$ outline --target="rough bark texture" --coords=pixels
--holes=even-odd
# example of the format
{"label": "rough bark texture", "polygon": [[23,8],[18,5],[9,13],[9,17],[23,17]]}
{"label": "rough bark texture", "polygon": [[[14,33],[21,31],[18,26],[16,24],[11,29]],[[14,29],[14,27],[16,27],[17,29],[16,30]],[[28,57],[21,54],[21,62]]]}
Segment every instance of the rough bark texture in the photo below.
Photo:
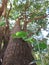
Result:
{"label": "rough bark texture", "polygon": [[[34,60],[34,58],[33,58],[31,53],[31,49],[28,44],[28,43],[21,39],[13,39],[11,35],[9,43],[5,52],[5,55],[4,56],[2,65],[29,65],[30,62]],[[18,20],[15,25],[14,29],[13,29],[12,33],[16,33],[16,32],[20,31],[20,29],[19,20]],[[31,65],[37,65],[35,64],[37,63],[33,64]]]}
{"label": "rough bark texture", "polygon": [[[0,26],[0,46],[1,46],[2,37],[3,35],[2,36],[3,30],[2,26],[1,28]],[[0,48],[1,48],[2,47],[0,47]]]}
{"label": "rough bark texture", "polygon": [[8,0],[1,0],[2,2],[0,8],[0,16],[3,16],[1,15],[5,16],[6,15],[6,11],[7,5]]}
{"label": "rough bark texture", "polygon": [[[1,46],[4,34],[3,33],[3,27],[0,26],[0,55],[1,53]],[[1,59],[1,54],[0,57]]]}
{"label": "rough bark texture", "polygon": [[[3,65],[29,65],[30,62],[34,60],[34,59],[31,54],[31,50],[29,46],[26,42],[21,39],[17,39],[13,40],[11,39],[7,48],[5,54],[3,61]],[[31,65],[35,65],[37,64],[33,64]]]}
{"label": "rough bark texture", "polygon": [[3,31],[3,27],[0,26],[0,65],[2,64],[2,53],[3,55],[2,50],[2,46],[1,48],[2,44],[4,34]]}
{"label": "rough bark texture", "polygon": [[4,44],[2,49],[1,52],[1,57],[3,60],[5,50],[6,50],[9,40],[10,36],[10,32],[9,28],[5,27],[4,32],[3,43]]}
{"label": "rough bark texture", "polygon": [[[3,59],[5,50],[6,50],[9,40],[10,36],[10,34],[9,23],[7,26],[7,23],[4,27],[0,27],[0,59]],[[2,44],[3,41],[3,47],[1,46]],[[1,47],[2,47],[2,48],[1,49]]]}

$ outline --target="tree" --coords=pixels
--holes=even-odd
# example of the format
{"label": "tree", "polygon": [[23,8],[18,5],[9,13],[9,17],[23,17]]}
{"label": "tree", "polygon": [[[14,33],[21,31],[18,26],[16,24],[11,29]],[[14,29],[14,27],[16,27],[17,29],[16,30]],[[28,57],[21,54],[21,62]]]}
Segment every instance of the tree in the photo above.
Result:
{"label": "tree", "polygon": [[[2,18],[1,16],[3,16],[6,19],[6,25],[5,22],[2,22],[3,20],[1,20],[1,22],[0,22],[0,35],[1,37],[0,37],[0,59],[3,59],[3,56],[4,56],[4,52],[8,44],[9,41],[9,37],[10,37],[10,29],[9,29],[9,23],[7,18],[8,17],[8,14],[6,14],[6,8],[7,8],[7,0],[2,0],[2,5],[0,10],[1,12],[0,13],[1,15],[0,16]],[[3,43],[3,47],[2,47],[2,43]],[[2,11],[1,10],[2,10]],[[6,16],[7,15],[7,16]]]}
{"label": "tree", "polygon": [[[38,20],[42,21],[41,20],[44,21],[44,18],[47,17],[46,12],[45,14],[46,10],[46,7],[48,7],[49,1],[44,0],[46,1],[44,1],[40,0],[42,1],[35,0],[31,1],[33,0],[29,1],[31,0],[23,0],[25,1],[21,0],[20,1],[18,0],[14,0],[11,2],[12,1],[7,2],[7,0],[6,0],[6,4],[5,6],[5,1],[3,0],[4,7],[4,11],[3,12],[7,13],[5,15],[1,15],[6,19],[7,28],[5,25],[6,32],[5,30],[4,39],[5,42],[3,43],[7,42],[5,43],[8,43],[8,46],[5,44],[7,48],[6,49],[4,56],[2,65],[17,65],[15,64],[20,65],[29,65],[30,61],[31,63],[33,59],[34,61],[34,58],[31,53],[32,47],[29,43],[28,45],[28,40],[27,41],[27,42],[22,38],[24,37],[19,36],[21,37],[17,37],[15,34],[18,32],[23,31],[28,33],[27,36],[27,38],[28,38],[33,34],[35,34],[35,32],[31,32],[30,34],[30,31],[27,30],[27,27],[28,23],[33,21],[34,23],[37,22],[38,25],[39,23],[40,27],[39,29],[38,27],[38,32],[40,28],[43,27],[44,24],[41,24],[41,22],[38,23],[37,21],[40,21]],[[15,25],[13,29],[12,28],[11,36],[10,36],[6,35],[8,36],[5,35],[6,33],[9,34],[9,26],[8,19],[12,18],[10,19],[16,19]],[[10,37],[10,40],[8,39],[10,41],[6,42],[8,37]],[[7,8],[8,4],[10,7],[10,9]],[[36,65],[36,63],[35,63],[31,65]],[[29,42],[31,42],[30,39]],[[7,29],[8,26],[8,31]],[[9,4],[10,2],[10,6]],[[23,26],[22,24],[23,22]],[[36,33],[38,33],[37,31]],[[13,35],[15,36],[12,36]],[[14,38],[15,37],[17,38]]]}
{"label": "tree", "polygon": [[[20,65],[28,65],[33,59],[34,61],[34,59],[31,54],[31,49],[28,44],[28,43],[24,41],[21,39],[14,39],[11,37],[10,36],[10,40],[7,48],[5,54],[3,61],[3,65],[5,64],[6,65],[10,65],[8,64],[13,65],[17,65],[15,64]],[[14,28],[12,32],[13,34],[16,33],[16,32],[21,30],[20,27],[19,23],[20,23],[19,19],[18,22],[17,20]],[[29,52],[30,50],[30,54]],[[36,65],[35,63],[34,65]],[[12,43],[12,44],[11,45],[11,43]],[[7,51],[8,51],[8,52],[7,53]],[[18,58],[19,58],[19,59],[18,60]]]}

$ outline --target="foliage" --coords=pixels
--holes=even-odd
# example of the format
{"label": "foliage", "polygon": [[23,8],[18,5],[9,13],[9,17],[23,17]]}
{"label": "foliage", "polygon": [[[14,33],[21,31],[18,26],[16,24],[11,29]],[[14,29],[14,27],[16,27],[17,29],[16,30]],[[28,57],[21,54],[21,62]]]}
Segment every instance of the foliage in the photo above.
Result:
{"label": "foliage", "polygon": [[0,22],[0,26],[4,26],[5,24],[5,22]]}
{"label": "foliage", "polygon": [[18,32],[14,34],[12,34],[12,37],[15,38],[22,38],[22,39],[27,37],[27,33],[23,31],[19,31],[21,32]]}
{"label": "foliage", "polygon": [[[38,56],[40,58],[42,57],[42,51],[44,53],[45,48],[47,51],[47,46],[46,41],[45,43],[42,37],[42,41],[42,43],[37,37],[36,39],[32,36],[36,35],[35,36],[37,35],[39,38],[41,33],[41,38],[42,36],[41,29],[41,28],[46,29],[47,25],[47,19],[44,19],[34,20],[34,18],[46,15],[46,9],[49,8],[49,4],[48,6],[49,2],[49,1],[45,0],[41,1],[43,0],[14,0],[12,6],[13,6],[11,12],[9,16],[10,18],[14,19],[18,18],[21,14],[26,12],[26,16],[28,16],[28,18],[29,18],[33,21],[29,24],[28,25],[27,30],[32,33],[34,34],[30,34],[32,35],[28,37],[29,33],[27,31],[27,35],[26,32],[21,31],[14,34],[12,34],[13,38],[21,38],[29,43],[31,43],[32,46],[33,44],[34,49],[33,49],[36,53],[38,50],[40,56]],[[40,63],[39,61],[39,63],[37,61],[37,65],[38,64],[41,65],[43,65],[42,62],[44,63],[42,59],[41,59],[41,64]],[[47,52],[46,50],[45,52]],[[36,54],[35,52],[35,56]],[[16,16],[16,14],[17,14],[17,15]],[[23,21],[22,20],[22,22],[23,22]],[[38,55],[38,52],[37,54]],[[34,61],[33,60],[33,62],[34,62]],[[46,64],[46,63],[45,62],[45,64]],[[40,54],[41,54],[41,55],[40,55]]]}
{"label": "foliage", "polygon": [[[28,15],[30,18],[33,18],[38,16],[45,15],[46,9],[47,8],[49,7],[47,3],[48,3],[49,3],[49,1],[44,0],[43,2],[42,0],[40,1],[34,0],[36,1],[32,0],[34,1],[30,0],[23,0],[25,1],[19,0],[21,1],[17,0],[13,0],[12,6],[13,6],[10,14],[9,17],[15,19],[15,17],[16,17],[20,14],[24,12],[25,12],[25,8],[27,13],[28,11]],[[31,15],[29,15],[30,14],[31,12]],[[45,5],[45,3],[46,3],[46,4]],[[47,7],[46,5],[47,4]]]}
{"label": "foliage", "polygon": [[[11,3],[12,7],[8,18],[9,20],[11,19],[11,20],[16,20],[17,18],[23,17],[24,15],[26,15],[26,20],[29,20],[30,21],[31,20],[31,23],[27,24],[27,32],[21,31],[20,32],[17,32],[15,34],[12,34],[12,36],[13,38],[21,38],[31,44],[31,45],[33,45],[34,48],[33,48],[34,52],[37,52],[38,51],[37,56],[39,52],[39,55],[41,54],[41,56],[38,56],[39,58],[41,58],[43,54],[42,53],[46,49],[47,50],[47,39],[46,38],[45,39],[41,31],[41,29],[47,30],[47,23],[49,23],[48,20],[46,18],[45,19],[41,18],[41,19],[37,19],[36,21],[35,18],[38,18],[42,16],[46,15],[46,10],[47,10],[47,8],[49,8],[49,1],[48,0],[12,0],[12,2],[9,0],[8,5],[6,5],[10,7],[9,3]],[[0,26],[4,26],[5,25],[5,22],[0,22]],[[43,64],[38,63],[39,65],[43,65]],[[8,7],[7,7],[7,11],[9,11]],[[22,20],[22,23],[24,22],[24,19]],[[41,59],[41,62],[43,63],[42,59]],[[40,37],[42,37],[42,41]],[[46,39],[46,42],[44,42],[45,40]],[[48,33],[49,33],[49,30],[48,30]],[[28,35],[31,34],[31,36]],[[34,38],[34,35],[35,35],[35,38]],[[45,51],[45,52],[48,52],[48,51]],[[36,53],[34,55],[36,55]],[[48,55],[49,53],[47,53]],[[48,35],[46,37],[48,36],[49,37]],[[45,53],[46,56],[46,53]],[[46,65],[46,62],[45,65]],[[29,31],[29,33],[28,32]],[[1,17],[2,18],[2,17]],[[23,26],[22,26],[23,27]],[[46,35],[46,34],[45,34]],[[48,56],[49,56],[49,55]],[[36,58],[35,58],[36,59]]]}

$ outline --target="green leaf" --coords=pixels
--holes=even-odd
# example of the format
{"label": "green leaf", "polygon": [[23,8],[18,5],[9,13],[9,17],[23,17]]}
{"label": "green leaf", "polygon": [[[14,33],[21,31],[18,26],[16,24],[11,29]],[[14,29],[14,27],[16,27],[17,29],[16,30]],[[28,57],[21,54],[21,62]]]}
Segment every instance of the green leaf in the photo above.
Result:
{"label": "green leaf", "polygon": [[27,33],[23,31],[19,31],[21,32],[18,32],[14,34],[12,34],[12,37],[15,38],[22,38],[23,39],[27,37]]}
{"label": "green leaf", "polygon": [[41,7],[41,4],[37,3],[33,5],[38,11]]}
{"label": "green leaf", "polygon": [[27,36],[27,33],[22,31],[18,32],[16,34],[17,37],[22,38]]}
{"label": "green leaf", "polygon": [[[47,48],[47,45],[44,43],[39,43],[39,46],[40,50],[43,50]],[[38,45],[35,46],[36,50],[38,50]]]}
{"label": "green leaf", "polygon": [[35,39],[31,38],[26,39],[24,40],[32,44],[34,43]]}
{"label": "green leaf", "polygon": [[5,22],[0,22],[0,26],[4,26],[5,24]]}

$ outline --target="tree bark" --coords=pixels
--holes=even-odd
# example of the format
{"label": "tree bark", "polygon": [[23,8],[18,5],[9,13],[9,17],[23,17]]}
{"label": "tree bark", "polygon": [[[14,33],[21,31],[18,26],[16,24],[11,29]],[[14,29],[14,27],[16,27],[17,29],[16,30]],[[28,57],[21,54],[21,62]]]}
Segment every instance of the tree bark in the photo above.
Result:
{"label": "tree bark", "polygon": [[[5,52],[2,65],[29,65],[29,64],[33,59],[34,61],[34,59],[31,53],[31,49],[28,44],[28,43],[23,40],[19,38],[12,39],[14,38],[11,36],[10,39],[9,43]],[[20,28],[20,23],[19,19],[18,19],[15,25],[13,31],[12,29],[12,34],[22,30]],[[35,63],[31,65],[36,65],[36,63]]]}
{"label": "tree bark", "polygon": [[[5,50],[6,50],[7,46],[9,41],[10,35],[9,23],[5,23],[7,24],[3,27],[0,27],[0,59],[3,59]],[[2,46],[3,43],[3,48]],[[2,48],[1,49],[1,47],[2,47]]]}

